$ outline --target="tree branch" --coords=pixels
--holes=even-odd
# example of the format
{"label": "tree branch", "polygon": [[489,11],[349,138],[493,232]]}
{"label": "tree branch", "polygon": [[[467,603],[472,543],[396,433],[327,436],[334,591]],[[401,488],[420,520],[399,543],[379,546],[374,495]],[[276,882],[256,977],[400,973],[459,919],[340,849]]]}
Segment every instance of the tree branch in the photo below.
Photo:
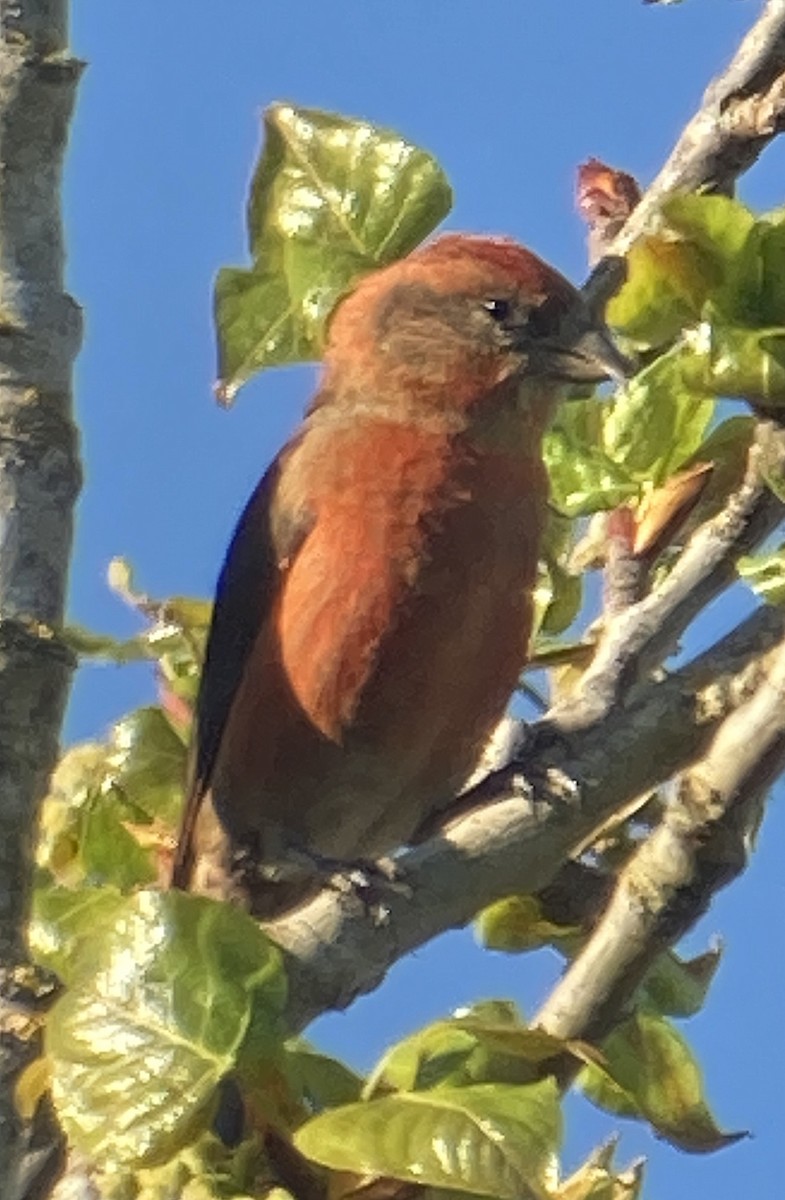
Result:
{"label": "tree branch", "polygon": [[0,1179],[14,1188],[23,1151],[9,1078],[31,1050],[14,1034],[19,1025],[17,1002],[26,998],[29,983],[24,935],[28,907],[36,810],[57,752],[60,728],[73,662],[52,631],[61,626],[72,533],[72,511],[80,483],[76,434],[71,415],[71,371],[82,333],[78,307],[63,291],[63,252],[59,194],[62,159],[81,65],[67,55],[66,0],[19,0],[0,5],[0,160],[3,166],[0,217],[0,568],[0,832],[0,1034],[4,1050],[0,1066]]}
{"label": "tree branch", "polygon": [[705,190],[731,192],[738,177],[755,162],[764,148],[785,127],[785,0],[767,0],[759,17],[739,46],[730,64],[707,88],[700,108],[684,129],[666,162],[606,251],[610,255],[624,255],[636,239],[644,233],[667,197],[677,191]]}
{"label": "tree branch", "polygon": [[534,1023],[559,1037],[600,1040],[611,1030],[656,957],[685,934],[707,909],[715,893],[734,879],[746,866],[748,836],[763,798],[785,765],[785,644],[781,643],[769,657],[768,671],[752,697],[731,714],[718,729],[703,759],[683,777],[676,800],[667,806],[662,823],[642,844],[622,872],[607,910],[587,943],[537,1014]]}
{"label": "tree branch", "polygon": [[[392,890],[385,898],[388,919],[379,925],[354,895],[324,892],[309,905],[266,927],[285,952],[290,983],[289,1026],[298,1030],[325,1010],[346,1007],[357,995],[376,988],[394,961],[447,929],[468,923],[479,909],[509,894],[538,891],[552,880],[570,854],[623,809],[637,806],[640,798],[702,755],[729,712],[743,704],[761,681],[760,648],[785,635],[785,615],[780,609],[761,609],[709,651],[675,674],[640,686],[628,704],[614,707],[592,727],[566,733],[561,740],[536,748],[526,762],[525,776],[499,772],[494,798],[446,826],[426,844],[403,853],[398,861],[408,892]],[[725,674],[724,687],[718,687],[716,676]]]}
{"label": "tree branch", "polygon": [[[390,894],[386,924],[378,926],[352,897],[323,894],[310,905],[268,928],[289,955],[291,1028],[300,1028],[326,1009],[346,1007],[356,995],[376,987],[395,960],[448,928],[464,924],[482,907],[507,894],[540,889],[552,879],[571,851],[610,819],[702,754],[729,710],[749,696],[751,662],[783,629],[781,613],[763,610],[693,663],[665,680],[638,682],[642,673],[668,654],[696,615],[735,579],[735,559],[755,547],[784,519],[785,505],[763,485],[760,468],[762,454],[785,462],[785,434],[774,426],[762,423],[745,481],[721,514],[695,532],[679,561],[659,588],[610,620],[577,700],[550,713],[546,721],[560,736],[557,745],[537,745],[520,760],[486,780],[472,795],[472,802],[486,801],[425,844],[401,855],[399,863],[413,894]],[[708,89],[702,109],[683,133],[670,159],[613,243],[613,253],[622,253],[639,236],[667,193],[684,188],[724,187],[748,166],[781,125],[772,118],[754,134],[724,116],[740,100],[766,95],[773,104],[785,55],[785,0],[770,1],[727,69]],[[519,723],[507,721],[500,731],[494,755],[507,757],[522,731]],[[716,674],[736,670],[719,688]]]}
{"label": "tree branch", "polygon": [[642,600],[617,614],[607,623],[591,664],[582,677],[578,694],[552,711],[550,718],[562,728],[598,719],[617,702],[620,691],[632,681],[631,676],[651,667],[670,653],[694,618],[736,578],[735,561],[775,530],[785,517],[785,505],[764,485],[761,468],[763,456],[776,469],[782,470],[785,463],[785,431],[771,423],[760,423],[745,479],[721,513],[696,531],[668,576]]}

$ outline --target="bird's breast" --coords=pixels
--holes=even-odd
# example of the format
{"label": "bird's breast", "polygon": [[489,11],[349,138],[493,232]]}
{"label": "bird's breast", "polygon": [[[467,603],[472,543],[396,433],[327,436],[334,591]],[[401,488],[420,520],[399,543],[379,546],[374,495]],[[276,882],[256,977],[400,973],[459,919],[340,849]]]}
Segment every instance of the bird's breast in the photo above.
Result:
{"label": "bird's breast", "polygon": [[344,858],[381,854],[404,842],[433,807],[455,790],[470,772],[488,734],[504,710],[527,656],[546,483],[537,444],[517,454],[483,451],[459,436],[392,423],[343,430],[328,447],[323,439],[304,440],[280,485],[283,500],[297,479],[307,479],[314,523],[283,579],[273,620],[260,635],[243,679],[242,729],[230,729],[230,742],[239,738],[256,764],[252,772],[261,819],[283,822],[299,841],[322,853]]}

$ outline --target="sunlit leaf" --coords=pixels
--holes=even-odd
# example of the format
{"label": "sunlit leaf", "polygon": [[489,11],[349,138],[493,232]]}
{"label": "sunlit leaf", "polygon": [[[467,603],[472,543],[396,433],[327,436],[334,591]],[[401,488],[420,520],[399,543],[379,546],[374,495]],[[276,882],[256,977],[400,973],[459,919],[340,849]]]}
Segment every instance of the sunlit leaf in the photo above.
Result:
{"label": "sunlit leaf", "polygon": [[539,1029],[527,1027],[515,1010],[501,1002],[492,1000],[455,1013],[452,1018],[436,1022],[409,1036],[387,1051],[370,1076],[363,1094],[365,1099],[392,1091],[417,1091],[461,1087],[484,1083],[527,1084],[535,1081],[541,1076],[543,1063],[568,1054],[584,1057],[584,1046],[562,1040]]}
{"label": "sunlit leaf", "polygon": [[114,726],[107,763],[113,787],[121,791],[126,802],[139,810],[140,816],[158,816],[174,825],[180,814],[186,766],[186,748],[159,707],[149,706],[134,711]]}
{"label": "sunlit leaf", "polygon": [[[123,1170],[121,1178],[125,1181],[133,1180],[132,1200],[257,1200],[261,1195],[266,1200],[293,1200],[283,1189],[274,1187],[274,1173],[266,1159],[262,1138],[256,1135],[233,1147],[226,1147],[215,1134],[205,1133],[163,1165],[150,1168],[141,1168],[132,1173]],[[102,1200],[128,1200],[127,1196],[115,1196],[109,1191],[111,1175],[105,1174],[97,1179]]]}
{"label": "sunlit leaf", "polygon": [[641,239],[633,245],[627,256],[628,278],[617,296],[611,299],[606,312],[607,322],[639,345],[655,347],[666,345],[676,338],[685,324],[693,323],[699,316],[707,289],[717,276],[717,271],[710,258],[688,242],[676,241],[661,234],[655,234]]}
{"label": "sunlit leaf", "polygon": [[556,1084],[551,1079],[525,1086],[481,1085],[435,1091],[402,1093],[332,1110],[304,1124],[294,1136],[298,1148],[307,1156],[334,1169],[397,1178],[419,1184],[496,1196],[503,1200],[541,1200],[546,1195],[545,1178],[561,1138],[561,1121]]}
{"label": "sunlit leaf", "polygon": [[711,397],[692,390],[685,381],[682,369],[683,358],[677,347],[632,378],[604,410],[602,447],[606,455],[636,479],[660,484],[690,458],[701,444],[714,412],[715,404]]}
{"label": "sunlit leaf", "polygon": [[761,268],[759,308],[761,325],[777,325],[782,323],[785,315],[785,213],[781,210],[767,215],[767,219],[761,222],[760,254]]}
{"label": "sunlit leaf", "polygon": [[246,379],[262,368],[320,357],[327,319],[338,298],[365,272],[398,259],[416,246],[436,227],[451,208],[452,194],[444,173],[432,157],[388,129],[322,111],[279,104],[268,109],[265,118],[265,144],[252,184],[248,210],[249,241],[254,264],[250,269],[223,268],[215,284],[215,313],[219,350],[220,395],[227,402]]}
{"label": "sunlit leaf", "polygon": [[127,829],[122,819],[129,815],[120,802],[120,797],[108,791],[100,791],[82,808],[79,835],[79,856],[85,879],[94,885],[110,885],[124,891],[152,882],[157,878],[157,870],[152,856]]}
{"label": "sunlit leaf", "polygon": [[697,449],[690,462],[710,463],[713,469],[696,507],[682,533],[715,515],[725,506],[730,493],[740,485],[746,470],[749,452],[755,434],[756,422],[753,417],[736,415],[723,421],[713,429]]}
{"label": "sunlit leaf", "polygon": [[714,278],[707,274],[704,296],[725,319],[737,324],[756,325],[762,322],[761,303],[762,264],[760,226],[749,209],[737,200],[721,195],[680,194],[669,198],[663,207],[663,216],[669,230],[678,233],[691,248],[710,262]]}
{"label": "sunlit leaf", "polygon": [[617,464],[606,454],[602,446],[603,413],[601,405],[595,400],[577,400],[560,406],[550,430],[545,435],[543,449],[551,483],[551,502],[558,511],[569,517],[582,515],[613,508],[639,493],[639,484],[624,467]]}
{"label": "sunlit leaf", "polygon": [[49,872],[60,882],[76,885],[82,881],[84,874],[80,856],[80,841],[83,806],[100,793],[106,771],[106,747],[99,742],[85,742],[70,748],[57,765],[50,782],[50,790],[42,803],[39,819],[36,858],[38,866]]}
{"label": "sunlit leaf", "polygon": [[261,1045],[260,1028],[266,1026],[271,1048],[281,1035],[277,1024],[286,993],[279,953],[250,917],[230,906],[192,895],[148,891],[134,894],[102,934],[83,948],[69,991],[54,1006],[47,1025],[47,1052],[52,1064],[54,1100],[60,1121],[76,1149],[102,1163],[132,1166],[163,1161],[206,1126],[219,1080],[234,1066],[244,1041],[253,1032],[257,1048]]}
{"label": "sunlit leaf", "polygon": [[107,887],[87,887],[71,889],[41,882],[34,890],[32,911],[28,934],[31,951],[35,959],[55,972],[64,983],[69,983],[77,967],[81,947],[100,935],[101,928],[108,927],[127,906],[127,900],[119,890]]}
{"label": "sunlit leaf", "polygon": [[750,330],[737,326],[723,325],[720,321],[707,319],[685,339],[681,362],[684,382],[687,387],[711,395],[742,399],[765,407],[776,408],[785,404],[785,326]]}

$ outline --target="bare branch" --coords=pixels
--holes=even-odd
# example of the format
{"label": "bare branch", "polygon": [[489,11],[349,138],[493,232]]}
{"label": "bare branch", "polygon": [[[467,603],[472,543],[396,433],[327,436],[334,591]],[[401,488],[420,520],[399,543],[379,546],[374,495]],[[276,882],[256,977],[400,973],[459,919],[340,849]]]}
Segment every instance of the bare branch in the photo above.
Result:
{"label": "bare branch", "polygon": [[720,514],[697,530],[667,578],[642,600],[617,614],[608,623],[593,660],[582,679],[578,696],[553,710],[550,716],[560,728],[574,727],[576,722],[595,721],[608,711],[635,675],[668,655],[696,615],[735,579],[735,559],[753,548],[785,519],[785,505],[764,486],[760,462],[765,452],[768,462],[785,463],[785,431],[766,422],[760,424],[745,480]]}
{"label": "bare branch", "polygon": [[[618,813],[638,806],[639,798],[701,756],[729,711],[746,701],[761,680],[760,644],[784,636],[785,616],[779,609],[761,609],[711,651],[672,676],[640,686],[626,706],[615,706],[596,725],[563,735],[557,742],[538,746],[526,758],[524,779],[512,769],[498,773],[482,804],[448,825],[425,844],[401,855],[398,865],[409,892],[392,890],[385,898],[388,919],[380,926],[352,894],[322,893],[313,903],[266,927],[287,953],[291,1000],[288,1017],[292,1028],[300,1028],[326,1009],[345,1007],[359,994],[377,987],[394,961],[447,929],[468,923],[480,908],[506,895],[539,890],[553,880],[571,853]],[[732,667],[739,673],[718,689],[713,675]],[[708,695],[698,685],[711,678]]]}
{"label": "bare branch", "polygon": [[767,0],[760,16],[741,43],[727,69],[714,79],[707,89],[699,110],[684,129],[668,159],[621,230],[605,251],[610,255],[623,255],[647,228],[666,197],[677,191],[693,191],[702,188],[713,191],[731,192],[736,179],[754,163],[764,148],[785,127],[785,0]]}
{"label": "bare branch", "polygon": [[785,643],[769,655],[768,671],[751,698],[726,719],[716,733],[704,758],[683,777],[677,799],[667,807],[663,822],[640,847],[622,873],[609,906],[586,946],[554,989],[534,1022],[559,1037],[599,1040],[611,1029],[648,969],[661,952],[680,938],[706,911],[714,894],[740,873],[746,864],[746,839],[758,806],[785,764]]}

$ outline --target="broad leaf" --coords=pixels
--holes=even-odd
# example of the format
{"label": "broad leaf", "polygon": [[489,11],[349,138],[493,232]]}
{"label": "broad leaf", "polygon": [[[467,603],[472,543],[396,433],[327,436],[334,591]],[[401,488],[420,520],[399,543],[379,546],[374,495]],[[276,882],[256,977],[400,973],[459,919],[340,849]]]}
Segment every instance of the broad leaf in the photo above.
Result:
{"label": "broad leaf", "polygon": [[107,764],[113,787],[122,793],[126,803],[136,808],[140,817],[158,817],[174,826],[179,816],[186,768],[186,747],[159,706],[149,706],[134,711],[114,725]]}
{"label": "broad leaf", "polygon": [[127,906],[127,900],[120,891],[111,888],[88,887],[73,889],[39,882],[34,891],[31,918],[28,933],[31,951],[35,959],[54,971],[68,985],[78,970],[78,958],[82,948],[101,935],[102,929],[109,926]]}
{"label": "broad leaf", "polygon": [[249,241],[254,264],[250,269],[224,268],[215,280],[215,314],[219,351],[219,395],[227,403],[245,380],[264,367],[319,358],[323,347],[326,321],[338,299],[367,271],[396,260],[417,246],[442,220],[451,207],[452,195],[446,177],[434,159],[390,130],[325,112],[282,104],[272,106],[265,115],[265,145],[252,184],[248,208]]}
{"label": "broad leaf", "polygon": [[331,1110],[309,1121],[297,1131],[294,1141],[303,1154],[333,1169],[395,1178],[423,1185],[496,1196],[505,1200],[542,1200],[546,1195],[546,1180],[561,1139],[561,1118],[556,1085],[551,1079],[525,1086],[483,1085],[414,1093],[403,1093]]}
{"label": "broad leaf", "polygon": [[662,356],[630,380],[603,411],[602,449],[611,460],[638,481],[660,484],[692,456],[702,442],[714,412],[714,401],[707,395],[694,392],[685,382],[682,371],[682,355],[678,348]]}
{"label": "broad leaf", "polygon": [[581,1073],[581,1080],[586,1094],[602,1107],[625,1116],[642,1116],[650,1122],[658,1134],[683,1150],[694,1152],[707,1152],[719,1149],[744,1137],[744,1133],[725,1133],[719,1129],[706,1102],[700,1069],[686,1041],[671,1024],[662,1017],[639,1011],[616,1030],[603,1044],[604,1066],[592,1064]]}
{"label": "broad leaf", "polygon": [[663,1014],[678,1017],[691,1017],[702,1009],[710,986],[720,963],[721,950],[717,948],[689,960],[682,959],[673,951],[668,951],[660,955],[647,974],[641,989],[643,1002],[653,1006]]}
{"label": "broad leaf", "polygon": [[488,948],[513,953],[525,952],[558,942],[574,943],[581,931],[571,926],[557,926],[543,916],[541,906],[536,896],[509,896],[485,908],[478,916],[475,927],[479,940]]}
{"label": "broad leaf", "polygon": [[277,1024],[286,993],[279,953],[249,917],[228,905],[189,895],[148,891],[130,897],[116,917],[81,953],[68,991],[53,1008],[47,1027],[46,1049],[52,1065],[53,1096],[58,1116],[75,1148],[105,1165],[131,1166],[164,1161],[206,1126],[219,1080],[236,1065],[244,1040],[253,1033],[257,1048],[262,1044],[260,1029],[265,1027],[270,1048],[280,1036]]}
{"label": "broad leaf", "polygon": [[753,330],[707,322],[685,343],[686,349],[683,360],[684,379],[688,386],[718,396],[743,399],[762,407],[777,408],[785,406],[785,326]]}
{"label": "broad leaf", "polygon": [[785,547],[781,547],[776,551],[741,557],[735,565],[741,579],[767,604],[782,605],[785,601]]}
{"label": "broad leaf", "polygon": [[602,405],[595,400],[576,400],[561,405],[543,443],[544,457],[549,470],[551,486],[551,502],[564,516],[575,517],[613,508],[639,493],[639,484],[622,465],[617,464],[604,450],[602,432],[604,419]]}
{"label": "broad leaf", "polygon": [[285,1070],[292,1086],[310,1105],[318,1110],[345,1104],[359,1100],[363,1084],[362,1079],[342,1062],[319,1051],[302,1037],[287,1043],[285,1049]]}

